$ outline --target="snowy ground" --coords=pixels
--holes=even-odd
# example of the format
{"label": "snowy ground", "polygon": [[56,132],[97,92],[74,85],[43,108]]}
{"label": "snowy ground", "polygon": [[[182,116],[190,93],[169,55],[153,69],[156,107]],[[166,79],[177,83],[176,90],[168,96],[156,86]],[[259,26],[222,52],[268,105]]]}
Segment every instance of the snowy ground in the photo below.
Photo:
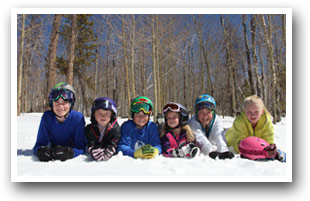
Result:
{"label": "snowy ground", "polygon": [[[64,162],[59,161],[44,163],[39,161],[32,153],[32,149],[35,143],[37,133],[42,113],[33,113],[29,114],[23,114],[17,118],[17,136],[12,138],[17,140],[17,145],[12,142],[12,150],[17,146],[17,161],[12,155],[12,180],[21,181],[121,181],[291,181],[291,173],[290,164],[277,161],[259,162],[240,158],[238,154],[233,160],[213,160],[207,156],[201,155],[193,159],[179,159],[167,158],[160,156],[152,160],[134,159],[120,154],[105,162],[98,162],[94,161],[87,155],[83,155],[71,160]],[[282,121],[274,126],[275,130],[275,141],[279,149],[286,150],[286,135],[291,135],[291,133],[286,133],[286,120],[282,118]],[[224,117],[224,127],[231,127],[234,118],[228,117]],[[118,123],[122,124],[126,119],[120,119]],[[86,122],[89,123],[89,118],[86,118]]]}

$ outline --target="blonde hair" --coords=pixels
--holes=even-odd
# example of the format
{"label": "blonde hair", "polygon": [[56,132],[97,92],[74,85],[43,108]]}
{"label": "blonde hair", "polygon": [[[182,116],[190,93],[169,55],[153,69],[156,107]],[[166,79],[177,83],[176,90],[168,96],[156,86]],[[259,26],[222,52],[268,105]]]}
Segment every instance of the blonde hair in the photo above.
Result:
{"label": "blonde hair", "polygon": [[264,110],[264,112],[270,115],[269,111],[266,108],[261,98],[255,95],[251,95],[253,96],[246,97],[244,100],[244,110],[246,110],[247,106],[251,104],[254,104],[260,107]]}
{"label": "blonde hair", "polygon": [[[181,130],[186,132],[186,138],[187,142],[191,142],[195,141],[195,137],[193,132],[191,128],[188,124],[186,124],[182,126],[181,129]],[[167,134],[169,131],[169,127],[165,124],[164,124],[161,129],[160,134],[160,138]]]}

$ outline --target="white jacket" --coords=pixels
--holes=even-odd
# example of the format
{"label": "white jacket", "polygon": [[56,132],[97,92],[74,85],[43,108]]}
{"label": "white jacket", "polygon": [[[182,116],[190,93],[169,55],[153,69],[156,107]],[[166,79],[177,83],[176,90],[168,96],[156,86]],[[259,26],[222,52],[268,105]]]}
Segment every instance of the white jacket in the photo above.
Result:
{"label": "white jacket", "polygon": [[228,151],[227,145],[223,137],[225,131],[224,130],[223,126],[222,119],[216,115],[211,131],[209,135],[209,138],[206,137],[206,133],[203,130],[202,126],[199,121],[196,120],[196,115],[194,115],[188,122],[194,133],[196,140],[197,143],[201,149],[201,152],[208,155],[211,152],[216,151],[222,153]]}

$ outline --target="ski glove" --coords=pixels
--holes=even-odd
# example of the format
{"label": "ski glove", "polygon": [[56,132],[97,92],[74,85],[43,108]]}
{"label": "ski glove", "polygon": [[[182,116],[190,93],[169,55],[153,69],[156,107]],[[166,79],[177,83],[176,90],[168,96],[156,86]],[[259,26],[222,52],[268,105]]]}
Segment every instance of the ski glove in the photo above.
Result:
{"label": "ski glove", "polygon": [[37,151],[37,155],[40,161],[42,161],[46,162],[52,160],[53,160],[53,156],[52,149],[46,146],[41,146]]}
{"label": "ski glove", "polygon": [[74,154],[74,152],[72,148],[71,147],[61,146],[60,147],[59,145],[54,148],[54,152],[53,152],[55,160],[58,160],[65,161],[65,160],[73,158]]}
{"label": "ski glove", "polygon": [[229,151],[221,153],[218,155],[219,159],[231,159],[235,156],[234,155],[232,152]]}
{"label": "ski glove", "polygon": [[281,162],[287,163],[286,162],[286,153],[285,152],[280,150],[281,149],[277,149],[277,153],[275,159],[280,161]]}
{"label": "ski glove", "polygon": [[233,153],[229,151],[221,153],[215,151],[210,153],[209,152],[209,157],[212,157],[210,158],[215,159],[217,157],[220,159],[231,159],[235,156],[234,155]]}
{"label": "ski glove", "polygon": [[186,142],[181,142],[183,143],[180,143],[177,149],[173,149],[168,153],[173,157],[186,158],[184,157],[192,158],[198,155],[199,155],[200,151],[199,147],[193,143],[191,142],[185,146]]}
{"label": "ski glove", "polygon": [[145,145],[141,147],[141,148],[134,152],[134,157],[137,158],[145,158],[150,159],[154,158],[159,154],[159,150],[155,148],[148,144],[149,145]]}
{"label": "ski glove", "polygon": [[90,153],[93,159],[99,161],[104,161],[108,160],[112,157],[116,150],[113,146],[112,146],[105,148],[95,147],[91,149]]}
{"label": "ski glove", "polygon": [[209,158],[210,156],[213,160],[214,159],[221,153],[215,151],[214,152],[210,152],[209,154]]}

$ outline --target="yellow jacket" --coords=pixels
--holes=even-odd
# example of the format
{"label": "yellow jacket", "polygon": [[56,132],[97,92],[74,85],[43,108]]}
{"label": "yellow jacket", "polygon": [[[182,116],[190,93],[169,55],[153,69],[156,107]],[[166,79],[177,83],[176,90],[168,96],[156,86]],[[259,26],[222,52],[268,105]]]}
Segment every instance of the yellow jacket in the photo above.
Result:
{"label": "yellow jacket", "polygon": [[229,146],[233,146],[234,150],[238,153],[239,153],[239,145],[240,141],[247,137],[251,136],[255,136],[264,139],[269,143],[274,143],[274,131],[272,121],[270,115],[265,112],[264,113],[259,120],[253,131],[253,129],[251,124],[244,112],[241,113],[241,114],[237,116],[233,123],[233,126],[227,131],[225,135],[228,147]]}

